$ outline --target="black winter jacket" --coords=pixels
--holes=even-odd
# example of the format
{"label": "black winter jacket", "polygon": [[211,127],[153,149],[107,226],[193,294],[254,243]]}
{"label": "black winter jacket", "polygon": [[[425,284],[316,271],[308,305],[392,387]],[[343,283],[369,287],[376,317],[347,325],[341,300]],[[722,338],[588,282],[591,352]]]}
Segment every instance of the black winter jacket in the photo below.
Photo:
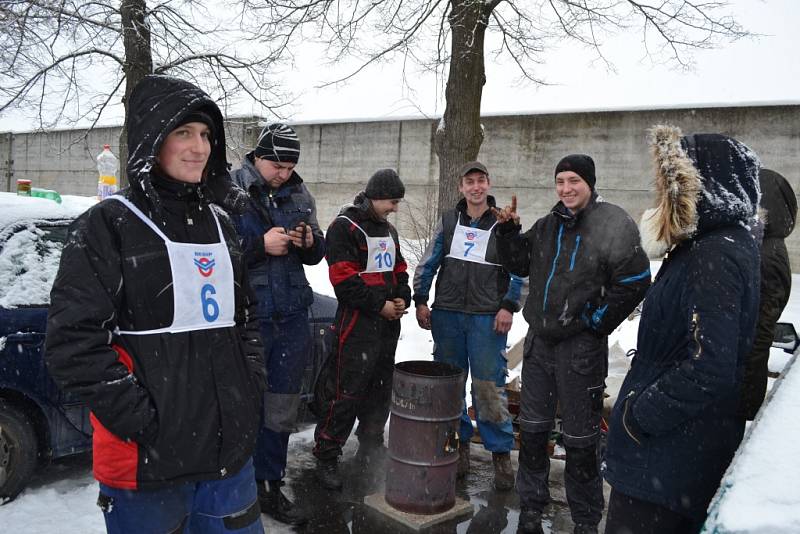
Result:
{"label": "black winter jacket", "polygon": [[[317,221],[315,201],[300,177],[296,172],[275,191],[269,187],[253,164],[253,153],[245,157],[242,167],[233,173],[233,180],[240,187],[247,191],[249,199],[249,208],[245,213],[234,216],[234,221],[239,232],[248,262],[251,283],[259,301],[259,317],[279,320],[283,317],[300,312],[305,313],[313,301],[313,293],[305,275],[304,265],[315,265],[325,257],[325,239]],[[265,253],[263,235],[273,227],[294,228],[302,221],[309,225],[314,237],[314,245],[308,249],[301,249],[291,246],[287,255],[271,256]]]}
{"label": "black winter jacket", "polygon": [[[615,491],[662,506],[694,519],[702,517],[740,441],[744,425],[737,413],[739,389],[745,359],[752,343],[758,303],[758,249],[749,227],[754,221],[758,196],[758,160],[744,145],[718,134],[696,135],[683,147],[678,129],[662,127],[655,134],[656,168],[664,171],[656,181],[662,193],[671,192],[677,206],[696,205],[694,224],[675,233],[689,235],[670,251],[646,297],[639,326],[637,350],[610,417],[604,475]],[[688,194],[686,184],[695,180],[699,194]],[[692,169],[684,185],[677,176],[687,169]]]}
{"label": "black winter jacket", "polygon": [[[226,198],[227,179],[222,117],[214,103],[194,85],[167,77],[152,76],[139,84],[131,97],[128,136],[130,155],[127,172],[132,185],[121,194],[149,216],[169,239],[180,242],[219,243],[219,235],[212,211],[217,214],[234,269],[236,326],[183,332],[140,335],[120,335],[117,331],[138,331],[168,327],[173,321],[173,297],[170,264],[164,241],[121,202],[109,199],[97,204],[72,223],[52,292],[46,341],[48,369],[62,389],[78,395],[92,409],[95,478],[108,485],[128,489],[156,488],[183,481],[217,479],[240,470],[252,455],[260,414],[261,390],[265,381],[260,334],[253,318],[254,302],[249,288],[246,264],[232,223],[223,209],[211,204],[217,190]],[[185,114],[200,108],[214,119],[212,153],[203,185],[187,184],[159,175],[152,166],[167,133]]]}
{"label": "black winter jacket", "polygon": [[360,193],[352,205],[345,206],[340,213],[359,225],[370,237],[392,236],[396,247],[395,263],[392,271],[358,274],[367,266],[367,245],[365,235],[349,221],[340,217],[335,218],[329,226],[326,237],[327,261],[329,265],[329,276],[339,303],[339,312],[346,308],[361,310],[363,316],[377,318],[386,301],[401,297],[408,307],[411,301],[411,292],[408,282],[407,266],[400,249],[400,241],[396,230],[392,224],[373,215],[369,205],[369,201]]}
{"label": "black winter jacket", "polygon": [[767,386],[769,351],[774,337],[775,325],[788,301],[791,290],[792,274],[788,253],[784,239],[793,231],[797,212],[797,203],[795,195],[788,181],[778,173],[767,169],[761,169],[759,176],[762,194],[760,205],[765,211],[766,220],[761,248],[761,273],[759,315],[753,348],[747,360],[742,385],[741,413],[748,420],[754,419],[764,400]]}
{"label": "black winter jacket", "polygon": [[520,227],[510,221],[496,227],[498,252],[501,263],[510,272],[519,276],[529,276],[530,291],[524,307],[523,314],[533,334],[554,342],[566,339],[586,329],[598,335],[608,335],[630,314],[643,297],[650,283],[649,262],[641,247],[638,229],[635,223],[625,211],[615,205],[604,202],[594,194],[587,206],[574,215],[559,202],[548,215],[538,220],[528,232],[520,235]]}

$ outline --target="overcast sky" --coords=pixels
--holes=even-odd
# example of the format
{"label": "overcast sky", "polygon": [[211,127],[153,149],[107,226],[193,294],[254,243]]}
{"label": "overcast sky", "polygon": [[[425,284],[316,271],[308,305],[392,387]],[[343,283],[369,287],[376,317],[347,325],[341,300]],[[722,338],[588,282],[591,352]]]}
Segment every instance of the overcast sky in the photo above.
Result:
{"label": "overcast sky", "polygon": [[[610,71],[587,49],[571,43],[550,51],[536,73],[553,85],[539,86],[520,82],[518,72],[510,64],[497,64],[487,57],[487,82],[483,90],[482,113],[508,113],[532,111],[580,110],[767,102],[800,102],[800,3],[796,0],[736,0],[731,3],[738,21],[748,30],[761,36],[722,44],[719,49],[698,51],[693,54],[694,70],[687,72],[668,65],[654,65],[645,57],[639,34],[620,35],[606,40],[603,49],[605,56],[614,63],[615,71]],[[407,71],[407,76],[414,80],[413,92],[403,85],[400,65],[381,65],[363,73],[347,84],[320,89],[314,87],[343,73],[327,66],[317,49],[309,48],[296,51],[296,68],[282,75],[282,82],[298,96],[292,105],[283,111],[283,118],[292,121],[316,121],[428,115],[440,115],[444,109],[441,81],[417,71]],[[17,112],[0,116],[0,131],[32,129],[34,123]],[[246,103],[226,111],[230,114],[267,115],[267,110]],[[121,119],[111,115],[103,123],[120,123]]]}

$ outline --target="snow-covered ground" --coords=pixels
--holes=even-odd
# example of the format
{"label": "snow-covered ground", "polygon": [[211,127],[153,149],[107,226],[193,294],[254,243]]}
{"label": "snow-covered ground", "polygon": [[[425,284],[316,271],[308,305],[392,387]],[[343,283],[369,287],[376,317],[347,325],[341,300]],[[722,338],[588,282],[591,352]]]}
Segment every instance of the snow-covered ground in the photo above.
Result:
{"label": "snow-covered ground", "polygon": [[[102,516],[96,505],[98,487],[91,475],[90,467],[85,461],[77,465],[59,462],[42,474],[14,501],[0,507],[0,533],[22,533],[99,534],[105,532]],[[609,389],[614,394],[628,368],[629,361],[624,353],[635,347],[638,318],[624,323],[610,338]],[[397,361],[431,358],[432,344],[431,332],[419,329],[412,311],[402,318],[402,332],[397,353]],[[774,481],[782,480],[785,487],[782,491],[784,496],[794,495],[794,510],[800,509],[800,492],[794,484],[794,477],[778,466],[771,468],[764,464],[759,483],[752,486],[752,493],[757,494]],[[781,319],[800,326],[800,275],[793,275],[794,291]],[[317,292],[333,296],[333,290],[328,280],[326,267],[323,263],[307,269],[308,278]],[[796,444],[800,439],[800,424],[781,426],[782,444],[788,449],[780,454],[797,457]],[[758,513],[781,517],[785,514],[782,502],[759,500]],[[527,326],[520,314],[516,314],[509,338],[509,346],[524,338]],[[289,449],[308,448],[312,437],[312,428],[292,436]],[[779,424],[798,419],[796,405],[793,413],[788,407],[770,415]],[[777,443],[768,443],[762,451],[773,457]],[[783,385],[800,392],[800,383]],[[279,527],[273,529],[269,532],[292,532]],[[785,363],[786,359],[779,352],[775,354]],[[653,263],[653,273],[657,270],[659,264]],[[519,369],[510,371],[512,376],[519,373]],[[794,376],[795,382],[800,382],[800,376]]]}

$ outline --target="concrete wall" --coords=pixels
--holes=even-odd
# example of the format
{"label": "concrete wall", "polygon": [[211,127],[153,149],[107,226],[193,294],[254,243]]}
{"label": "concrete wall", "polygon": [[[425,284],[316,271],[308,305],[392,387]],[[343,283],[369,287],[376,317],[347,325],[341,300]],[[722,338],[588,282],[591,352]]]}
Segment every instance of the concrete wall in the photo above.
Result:
{"label": "concrete wall", "polygon": [[[652,168],[646,143],[646,130],[657,122],[679,125],[686,132],[720,132],[737,138],[758,152],[764,165],[783,174],[800,193],[800,105],[775,105],[771,106],[722,107],[493,116],[484,116],[485,140],[479,157],[488,167],[492,176],[493,192],[501,206],[509,202],[512,193],[518,196],[521,216],[526,227],[549,210],[556,201],[553,184],[553,166],[566,153],[582,152],[592,155],[597,165],[597,189],[607,200],[619,204],[637,220],[651,203]],[[439,166],[433,148],[433,136],[438,120],[411,119],[294,125],[302,142],[302,157],[297,169],[317,199],[320,223],[325,228],[342,204],[350,201],[377,168],[396,167],[407,186],[407,200],[396,221],[402,233],[413,234],[413,227],[421,223],[432,206]],[[94,194],[96,177],[94,158],[106,142],[117,152],[119,128],[102,128],[89,133],[76,131],[0,134],[0,174],[3,188],[13,190],[16,178],[31,178],[36,186],[56,189],[63,193]],[[255,118],[231,119],[226,126],[229,158],[235,168],[261,131]],[[800,230],[787,241],[793,265],[800,270]],[[7,159],[14,159],[12,177],[7,173]]]}

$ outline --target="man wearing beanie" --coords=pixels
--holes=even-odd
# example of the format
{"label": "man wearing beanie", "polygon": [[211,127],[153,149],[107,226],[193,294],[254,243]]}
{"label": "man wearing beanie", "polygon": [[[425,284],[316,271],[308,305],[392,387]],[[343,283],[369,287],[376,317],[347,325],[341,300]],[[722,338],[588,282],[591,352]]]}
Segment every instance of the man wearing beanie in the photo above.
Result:
{"label": "man wearing beanie", "polygon": [[596,533],[604,505],[602,480],[598,468],[597,445],[600,438],[600,424],[608,362],[608,336],[640,302],[650,284],[649,262],[642,249],[636,224],[624,210],[601,199],[595,191],[595,166],[591,157],[574,153],[563,158],[555,168],[555,187],[559,202],[527,232],[522,234],[514,196],[511,205],[498,212],[497,245],[500,262],[508,271],[519,276],[530,276],[530,288],[523,314],[529,324],[522,375],[521,428],[519,466],[517,485],[521,506],[519,533],[542,533],[541,515],[550,498],[548,487],[549,461],[547,447],[558,404],[563,426],[563,438],[566,451],[565,487],[576,534]]}
{"label": "man wearing beanie", "polygon": [[[492,452],[494,468],[494,486],[500,490],[511,490],[514,484],[514,475],[509,454],[515,443],[505,390],[507,364],[505,353],[507,334],[511,326],[513,313],[520,309],[522,280],[510,274],[499,264],[493,230],[497,220],[491,208],[495,206],[495,198],[488,194],[491,184],[488,171],[482,163],[474,161],[464,164],[459,173],[459,191],[463,196],[454,209],[443,214],[438,222],[428,246],[414,273],[414,298],[417,320],[421,328],[432,330],[435,360],[454,365],[471,374],[473,403],[483,447]],[[470,440],[473,434],[473,427],[465,408],[461,417],[458,477],[462,478],[468,473],[470,465]],[[436,276],[436,291],[432,312],[427,304],[434,276]]]}
{"label": "man wearing beanie", "polygon": [[235,218],[249,264],[251,283],[259,301],[258,312],[265,349],[264,356],[267,369],[267,390],[264,400],[263,419],[254,456],[255,473],[261,510],[281,522],[301,525],[307,518],[281,491],[286,466],[289,436],[294,428],[299,406],[303,374],[311,349],[308,309],[313,301],[313,293],[306,279],[303,266],[318,264],[325,255],[324,238],[317,221],[315,201],[300,177],[294,170],[300,156],[300,144],[295,130],[284,124],[276,123],[264,127],[254,150],[246,155],[242,167],[233,173],[234,181],[247,192],[249,199],[247,212]]}
{"label": "man wearing beanie", "polygon": [[396,230],[386,217],[396,211],[406,189],[394,169],[383,169],[376,172],[368,181],[365,191],[359,193],[352,204],[344,206],[327,230],[326,241],[329,276],[339,302],[334,325],[337,341],[317,380],[315,392],[315,412],[318,416],[313,453],[318,460],[317,479],[327,489],[342,489],[342,482],[338,472],[338,458],[357,418],[359,422],[356,432],[359,442],[358,464],[373,472],[383,457],[383,432],[389,413],[395,352],[400,332],[400,319],[409,305],[411,297],[405,261],[400,250],[400,241]]}

